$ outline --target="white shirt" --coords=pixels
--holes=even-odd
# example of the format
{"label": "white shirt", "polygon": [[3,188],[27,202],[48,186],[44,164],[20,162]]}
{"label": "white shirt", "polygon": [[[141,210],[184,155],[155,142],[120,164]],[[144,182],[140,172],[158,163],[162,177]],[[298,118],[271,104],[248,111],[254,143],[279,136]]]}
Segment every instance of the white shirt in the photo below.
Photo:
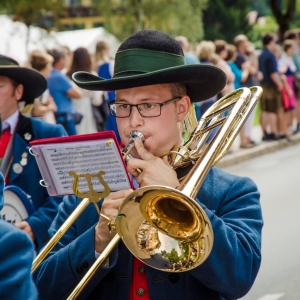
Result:
{"label": "white shirt", "polygon": [[19,112],[17,109],[11,116],[6,119],[7,120],[2,121],[2,131],[10,127],[10,133],[13,134],[17,125],[19,118]]}
{"label": "white shirt", "polygon": [[280,68],[281,66],[285,66],[285,67],[290,69],[290,71],[294,73],[295,71],[296,73],[296,66],[292,57],[290,56],[286,56],[288,55],[284,54],[280,57],[279,62],[279,63]]}

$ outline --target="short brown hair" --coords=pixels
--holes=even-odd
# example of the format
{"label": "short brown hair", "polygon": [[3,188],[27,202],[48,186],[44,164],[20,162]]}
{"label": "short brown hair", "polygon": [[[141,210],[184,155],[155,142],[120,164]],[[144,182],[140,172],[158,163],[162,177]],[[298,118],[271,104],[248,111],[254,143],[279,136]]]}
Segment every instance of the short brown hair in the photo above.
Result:
{"label": "short brown hair", "polygon": [[231,59],[235,56],[237,51],[236,46],[232,44],[228,44],[227,46],[228,54],[226,60],[227,61],[233,60]]}
{"label": "short brown hair", "polygon": [[287,30],[284,34],[284,40],[292,40],[297,38],[297,34],[296,30],[290,29],[291,30]]}
{"label": "short brown hair", "polygon": [[282,43],[283,49],[285,52],[289,49],[295,46],[296,44],[294,40],[290,39],[286,39],[285,41],[284,39],[283,45]]}
{"label": "short brown hair", "polygon": [[224,50],[227,50],[227,42],[223,40],[216,40],[214,41],[216,48],[215,52],[218,54]]}
{"label": "short brown hair", "polygon": [[184,83],[178,82],[176,83],[170,83],[169,86],[171,92],[173,97],[181,96],[185,96],[187,93],[186,89],[186,85]]}
{"label": "short brown hair", "polygon": [[272,33],[267,32],[267,33],[262,34],[262,41],[264,46],[265,46],[269,45],[271,41],[275,40],[275,35]]}
{"label": "short brown hair", "polygon": [[51,56],[45,52],[38,50],[36,50],[31,53],[30,62],[32,68],[38,70],[36,71],[40,71],[42,70],[49,64],[53,62],[53,60],[52,56]]}
{"label": "short brown hair", "polygon": [[53,65],[54,67],[61,58],[65,58],[66,57],[66,53],[64,49],[50,49],[52,50],[48,50],[48,54],[50,54],[53,58],[52,66]]}

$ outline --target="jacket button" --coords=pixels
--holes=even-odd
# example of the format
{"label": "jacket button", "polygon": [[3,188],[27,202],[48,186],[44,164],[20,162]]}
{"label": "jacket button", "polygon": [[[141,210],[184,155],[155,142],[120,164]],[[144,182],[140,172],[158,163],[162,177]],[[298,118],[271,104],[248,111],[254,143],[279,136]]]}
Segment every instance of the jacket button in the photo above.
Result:
{"label": "jacket button", "polygon": [[138,288],[136,292],[137,295],[141,297],[144,296],[145,292],[146,291],[142,288]]}
{"label": "jacket button", "polygon": [[84,261],[82,265],[84,268],[88,268],[89,265],[88,262]]}
{"label": "jacket button", "polygon": [[82,273],[83,272],[83,268],[80,266],[78,266],[76,270],[77,270],[78,273]]}
{"label": "jacket button", "polygon": [[170,275],[169,273],[169,278],[170,282],[175,283],[177,283],[178,282],[180,277],[179,276],[179,275],[175,273],[171,273]]}
{"label": "jacket button", "polygon": [[141,274],[145,274],[146,272],[146,267],[145,266],[141,266],[138,268],[138,272]]}

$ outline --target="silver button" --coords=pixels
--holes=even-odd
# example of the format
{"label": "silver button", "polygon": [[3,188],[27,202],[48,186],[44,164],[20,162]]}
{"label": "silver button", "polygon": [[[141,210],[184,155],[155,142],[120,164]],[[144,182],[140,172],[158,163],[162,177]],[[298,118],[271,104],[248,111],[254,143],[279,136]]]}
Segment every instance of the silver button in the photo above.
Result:
{"label": "silver button", "polygon": [[146,272],[146,267],[145,266],[141,266],[138,268],[138,272],[141,274],[145,274]]}
{"label": "silver button", "polygon": [[137,295],[140,296],[144,296],[145,292],[146,291],[142,288],[138,288],[136,292]]}

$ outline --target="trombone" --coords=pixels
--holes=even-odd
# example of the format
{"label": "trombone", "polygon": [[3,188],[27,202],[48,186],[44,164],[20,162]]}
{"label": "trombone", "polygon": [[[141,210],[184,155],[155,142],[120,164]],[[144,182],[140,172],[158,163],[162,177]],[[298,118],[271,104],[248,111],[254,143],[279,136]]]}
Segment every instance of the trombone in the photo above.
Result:
{"label": "trombone", "polygon": [[[117,233],[106,248],[67,299],[76,299],[92,277],[121,239],[134,256],[151,267],[168,272],[181,272],[190,270],[197,267],[204,262],[211,252],[213,244],[213,230],[209,219],[199,204],[194,200],[210,168],[218,162],[226,153],[262,94],[262,87],[240,88],[225,96],[212,105],[202,117],[186,143],[182,146],[177,146],[171,149],[169,156],[170,165],[177,170],[183,169],[184,173],[179,187],[175,189],[169,187],[156,185],[139,188],[126,197],[121,206],[115,222],[109,222],[109,228]],[[207,147],[203,150],[213,128],[218,128],[218,131]],[[228,116],[223,115],[230,109]]]}

